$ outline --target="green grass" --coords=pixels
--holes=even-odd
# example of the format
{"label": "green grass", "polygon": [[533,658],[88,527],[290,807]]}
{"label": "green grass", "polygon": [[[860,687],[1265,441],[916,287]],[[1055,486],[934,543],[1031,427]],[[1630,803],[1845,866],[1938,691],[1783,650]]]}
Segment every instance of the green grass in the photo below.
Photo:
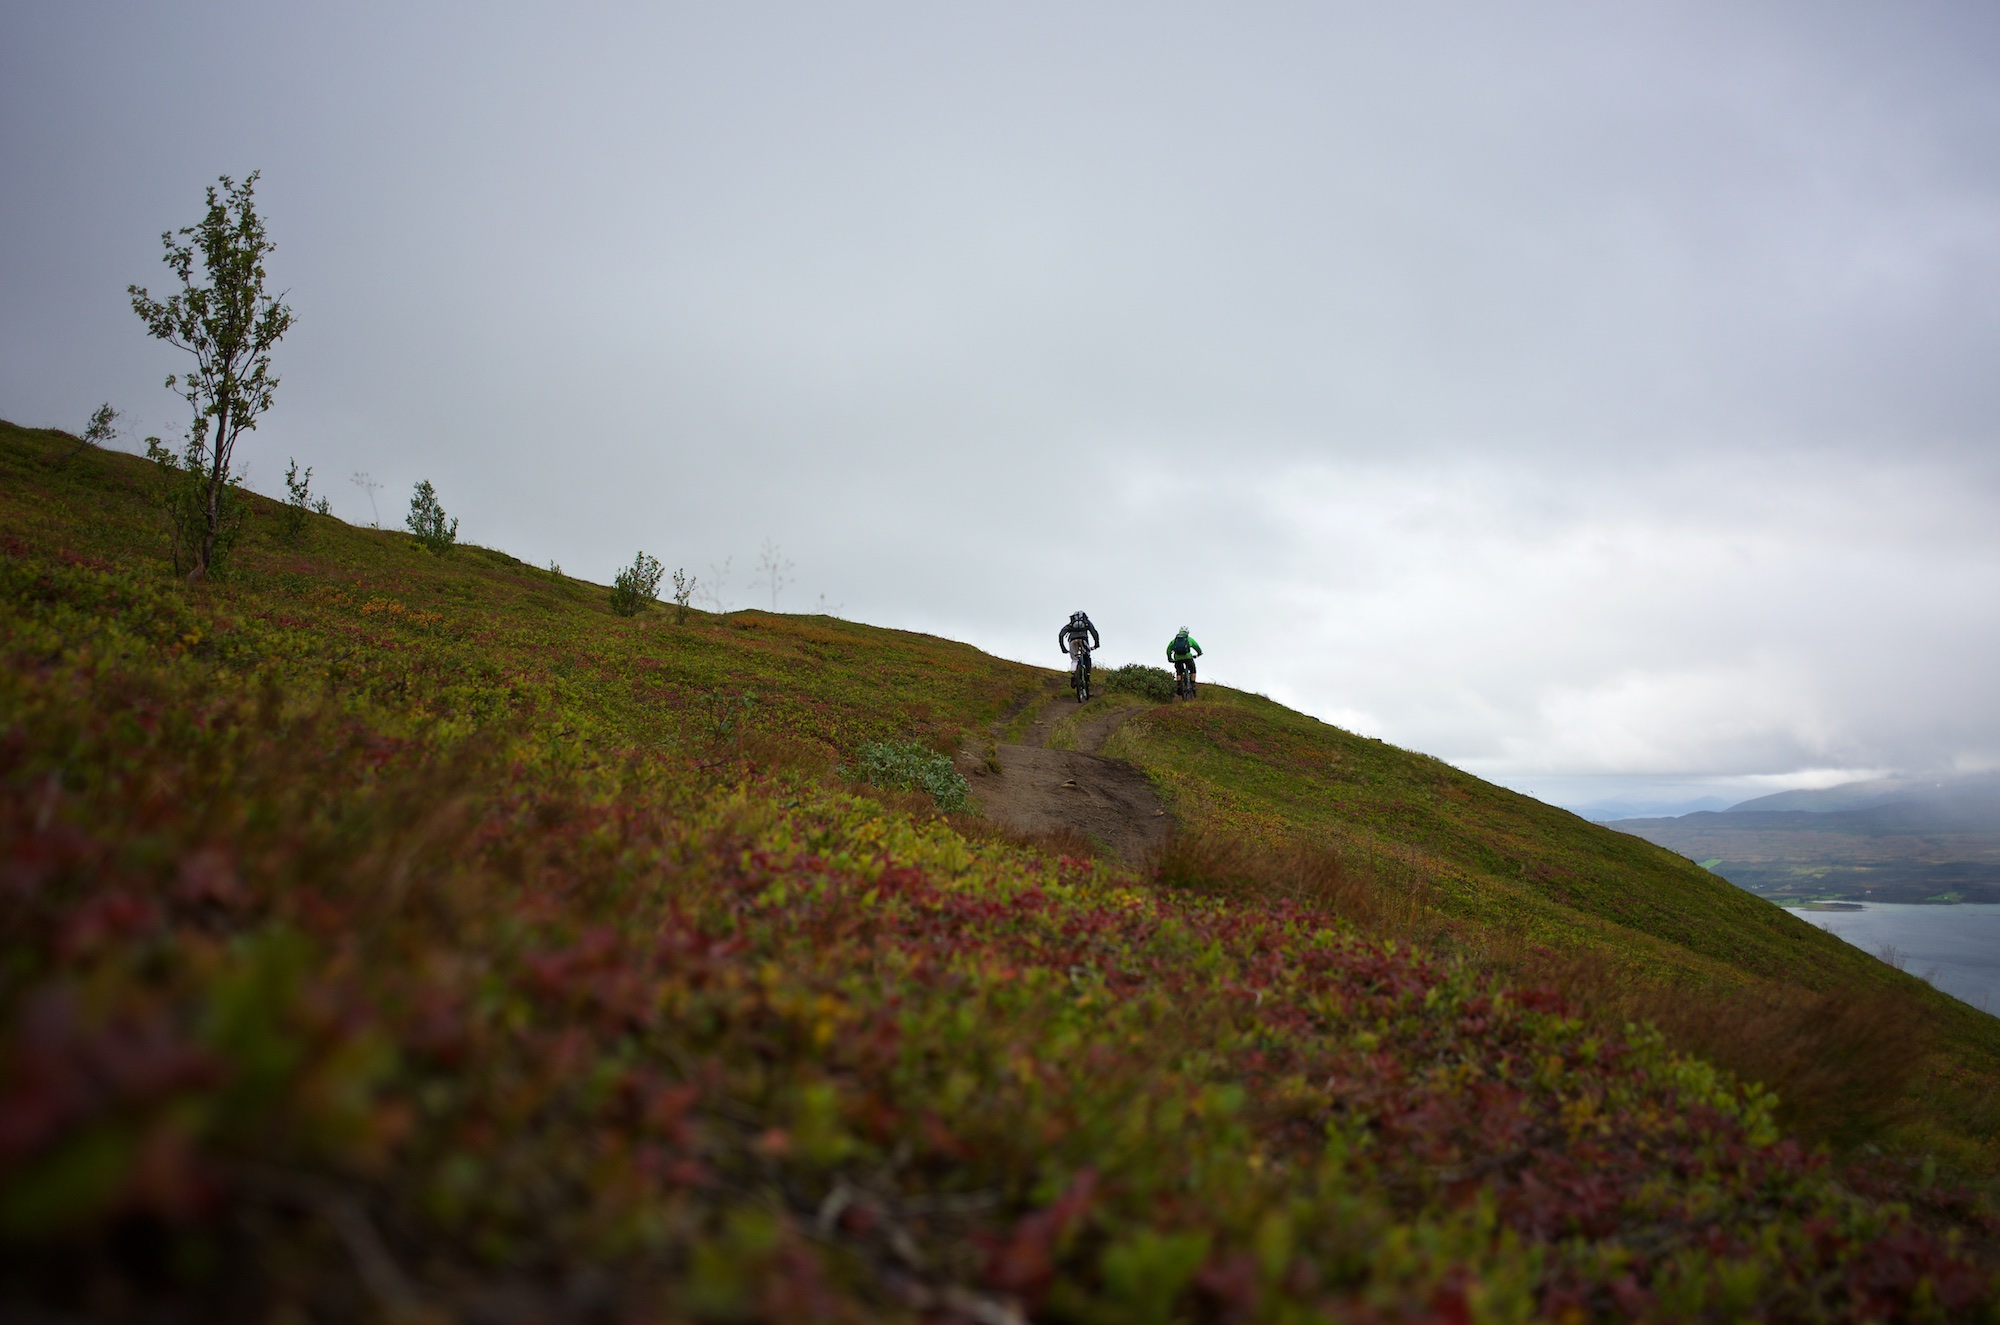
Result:
{"label": "green grass", "polygon": [[1086,705],[1060,705],[1051,713],[1041,742],[1049,748],[1061,750],[1077,749],[1082,727],[1117,711],[1145,706],[1145,701],[1126,692],[1115,692],[1099,695]]}
{"label": "green grass", "polygon": [[[910,736],[942,749],[1042,682],[1042,672],[947,641],[815,616],[777,616],[753,610],[718,616],[691,610],[685,626],[664,606],[627,620],[612,612],[607,588],[535,569],[499,551],[463,545],[447,558],[432,557],[409,535],[313,517],[308,541],[294,549],[275,538],[274,504],[255,499],[256,519],[225,580],[199,596],[199,609],[151,576],[143,577],[149,602],[201,635],[190,647],[198,656],[277,671],[289,685],[338,690],[348,704],[380,703],[397,724],[448,736],[497,724],[531,723],[584,758],[606,746],[702,750],[724,735],[793,742],[835,760],[868,741]],[[0,455],[0,516],[10,537],[26,546],[59,545],[80,571],[147,566],[160,535],[145,496],[148,467],[123,455],[88,451],[62,470],[49,472],[30,433],[10,428]]]}
{"label": "green grass", "polygon": [[[1931,1050],[1882,1122],[1908,1148],[1942,1151],[1969,1174],[1991,1175],[1999,1161],[2000,1023],[1674,853],[1465,774],[1440,761],[1334,728],[1257,696],[1210,686],[1195,705],[1166,705],[1126,723],[1106,748],[1149,773],[1185,825],[1270,843],[1299,840],[1331,846],[1348,867],[1392,891],[1418,894],[1434,915],[1427,936],[1480,949],[1542,949],[1626,972],[1637,986],[1712,1000],[1746,989],[1784,996],[1834,996],[1891,1006],[1906,1020],[1901,1032]],[[1795,1120],[1845,1107],[1836,1098],[1792,1100]],[[1748,1044],[1733,1064],[1754,1076],[1764,1045]],[[1725,1026],[1697,1047],[1730,1058]],[[1820,1119],[1824,1133],[1840,1133],[1843,1118]]]}
{"label": "green grass", "polygon": [[[296,547],[261,500],[228,578],[193,588],[169,575],[144,463],[97,451],[54,465],[68,438],[0,425],[0,1310],[30,1318],[731,1320],[1009,1318],[1115,1322],[1245,1319],[1985,1319],[1995,1284],[1958,1239],[1992,1234],[1979,1200],[1914,1160],[1927,1136],[1961,1165],[1982,1155],[1972,1117],[1930,1071],[1893,1137],[1913,1163],[1837,1164],[1780,1134],[1784,1106],[1658,1034],[1578,1001],[1603,970],[1737,1016],[1742,991],[1860,987],[1915,1007],[1939,1037],[1961,1033],[1936,998],[1676,858],[1402,752],[1231,692],[1138,714],[1112,742],[1161,784],[1192,845],[1148,874],[1031,847],[921,795],[849,786],[839,770],[880,742],[921,760],[1060,689],[1061,677],[937,639],[813,617],[612,612],[607,591],[476,547],[433,558],[406,536],[317,519]],[[1990,1080],[1991,1042],[1969,1037],[1965,1089]]]}

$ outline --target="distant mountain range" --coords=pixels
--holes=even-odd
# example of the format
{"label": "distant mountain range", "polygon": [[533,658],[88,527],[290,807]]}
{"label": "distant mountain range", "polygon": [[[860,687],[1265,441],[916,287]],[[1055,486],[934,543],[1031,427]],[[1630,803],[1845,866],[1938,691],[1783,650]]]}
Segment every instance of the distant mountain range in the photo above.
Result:
{"label": "distant mountain range", "polygon": [[1904,777],[1855,782],[1823,789],[1786,791],[1748,800],[1719,811],[1706,810],[1669,817],[1634,817],[1608,820],[1608,825],[1681,853],[1747,889],[1780,901],[1863,900],[1898,902],[2000,902],[2000,772],[1922,778]]}
{"label": "distant mountain range", "polygon": [[1605,800],[1577,806],[1565,806],[1589,821],[1602,824],[1614,823],[1625,819],[1674,817],[1700,811],[1718,811],[1730,808],[1732,803],[1727,797],[1708,796],[1692,800],[1656,800],[1634,799]]}
{"label": "distant mountain range", "polygon": [[1922,778],[1891,778],[1847,783],[1828,788],[1785,791],[1730,805],[1728,813],[1802,812],[1816,814],[1841,814],[1898,807],[1895,814],[1940,817],[1956,822],[1987,825],[2000,830],[2000,771],[1986,773]]}

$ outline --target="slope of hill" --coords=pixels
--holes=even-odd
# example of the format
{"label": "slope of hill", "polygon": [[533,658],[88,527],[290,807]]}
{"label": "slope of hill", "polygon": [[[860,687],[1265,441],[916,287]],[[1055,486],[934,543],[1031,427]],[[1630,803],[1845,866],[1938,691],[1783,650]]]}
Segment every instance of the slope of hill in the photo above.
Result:
{"label": "slope of hill", "polygon": [[[807,616],[611,615],[600,590],[477,548],[434,560],[401,535],[315,520],[302,546],[283,545],[262,502],[230,579],[190,589],[166,573],[144,463],[0,424],[0,1305],[42,1319],[763,1320],[1984,1319],[1995,1282],[1972,1254],[1990,1232],[1977,1197],[1895,1166],[1837,1163],[1781,1135],[1857,1101],[1883,1136],[1973,1171],[1987,1156],[1967,1098],[1991,1079],[1994,1045],[1924,990],[1657,849],[1244,694],[1135,713],[1104,747],[1147,773],[1183,828],[1155,868],[1137,871],[845,779],[865,741],[912,740],[949,752],[1022,720],[1050,675],[948,642]],[[1817,1111],[1741,1086],[1685,1052],[1700,1027],[1626,1028],[1621,1009],[1651,990],[1723,1010],[1777,1009],[1854,985],[1940,1046],[1898,1102],[1837,1071]],[[1810,1003],[1873,1066],[1893,1065],[1848,1003]]]}
{"label": "slope of hill", "polygon": [[[1420,894],[1427,917],[1414,931],[1427,942],[1465,945],[1482,954],[1526,951],[1510,965],[1539,979],[1567,979],[1579,994],[1661,1022],[1679,1041],[1750,1076],[1773,1083],[1794,1107],[1791,1124],[1830,1134],[1864,1110],[1849,1090],[1820,1076],[1832,1062],[1874,1060],[1883,1039],[1936,1036],[1912,1077],[1909,1121],[1927,1148],[1942,1148],[1973,1169],[1992,1171],[2000,1114],[1992,1102],[2000,1076],[2000,1021],[1971,1009],[1674,854],[1454,770],[1443,763],[1345,732],[1257,697],[1210,687],[1210,702],[1135,719],[1106,747],[1153,773],[1186,826],[1277,843],[1302,840],[1334,843],[1347,869],[1396,896]],[[1871,1029],[1857,1004],[1877,1009],[1888,1023]]]}

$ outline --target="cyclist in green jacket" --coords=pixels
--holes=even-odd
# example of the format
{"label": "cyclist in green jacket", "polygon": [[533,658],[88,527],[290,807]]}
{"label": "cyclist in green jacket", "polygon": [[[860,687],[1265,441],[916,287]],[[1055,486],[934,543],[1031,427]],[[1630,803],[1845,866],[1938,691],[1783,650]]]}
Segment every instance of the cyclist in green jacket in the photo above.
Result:
{"label": "cyclist in green jacket", "polygon": [[1166,650],[1167,658],[1173,663],[1176,675],[1177,691],[1184,676],[1191,694],[1196,670],[1195,659],[1201,656],[1203,651],[1199,643],[1192,638],[1187,627],[1183,626],[1169,643]]}

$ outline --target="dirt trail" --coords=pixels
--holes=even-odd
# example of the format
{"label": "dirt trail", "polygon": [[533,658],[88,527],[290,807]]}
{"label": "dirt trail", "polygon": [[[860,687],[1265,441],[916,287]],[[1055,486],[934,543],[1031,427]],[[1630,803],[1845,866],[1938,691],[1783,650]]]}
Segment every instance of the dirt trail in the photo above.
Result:
{"label": "dirt trail", "polygon": [[[1095,700],[1079,714],[1074,701],[1066,695],[1045,702],[1029,730],[1033,744],[998,744],[998,774],[987,768],[982,749],[961,751],[956,764],[971,784],[971,795],[988,817],[1016,831],[1039,834],[1077,830],[1098,841],[1125,864],[1138,865],[1167,838],[1171,823],[1148,781],[1128,764],[1097,754],[1112,733],[1139,710],[1132,708],[1110,708]],[[1045,745],[1059,721],[1077,715],[1075,750],[1052,750]],[[1006,727],[1004,722],[993,724],[996,736]]]}

